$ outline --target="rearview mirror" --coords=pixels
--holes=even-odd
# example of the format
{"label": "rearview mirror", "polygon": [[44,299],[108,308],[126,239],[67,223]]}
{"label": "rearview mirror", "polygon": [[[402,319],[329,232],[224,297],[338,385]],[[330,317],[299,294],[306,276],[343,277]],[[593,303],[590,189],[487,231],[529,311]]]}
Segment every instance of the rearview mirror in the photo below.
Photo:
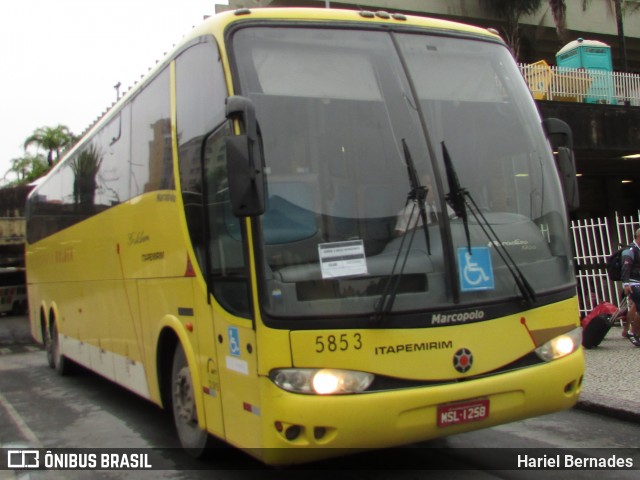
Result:
{"label": "rearview mirror", "polygon": [[262,146],[253,103],[249,98],[238,96],[227,97],[226,108],[226,117],[231,120],[237,120],[241,123],[242,134],[226,138],[226,151],[230,201],[233,214],[238,217],[255,216],[261,215],[265,209],[264,190],[263,159]]}
{"label": "rearview mirror", "polygon": [[569,211],[576,211],[579,207],[579,194],[574,155],[572,150],[566,147],[558,147],[556,161],[564,193],[565,201]]}
{"label": "rearview mirror", "polygon": [[557,168],[563,189],[565,202],[569,211],[576,211],[579,207],[579,193],[576,172],[575,159],[573,151],[573,141],[571,129],[567,123],[559,119],[553,118],[547,118],[542,123],[555,155]]}

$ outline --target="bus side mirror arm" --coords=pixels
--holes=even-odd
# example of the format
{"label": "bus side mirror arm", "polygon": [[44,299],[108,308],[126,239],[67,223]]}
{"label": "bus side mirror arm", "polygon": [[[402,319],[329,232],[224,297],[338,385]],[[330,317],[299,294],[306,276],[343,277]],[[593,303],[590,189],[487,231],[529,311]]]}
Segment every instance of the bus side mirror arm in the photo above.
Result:
{"label": "bus side mirror arm", "polygon": [[232,121],[238,121],[241,126],[241,134],[226,138],[226,150],[229,197],[233,214],[239,217],[256,216],[263,214],[265,208],[264,193],[263,158],[262,145],[253,102],[248,98],[240,96],[232,96],[227,98],[226,105],[226,117]]}
{"label": "bus side mirror arm", "polygon": [[567,123],[559,119],[553,118],[546,118],[542,123],[545,132],[555,154],[556,164],[563,190],[565,201],[568,211],[572,212],[579,208],[579,193],[576,172],[575,158],[573,151],[573,138],[571,129]]}

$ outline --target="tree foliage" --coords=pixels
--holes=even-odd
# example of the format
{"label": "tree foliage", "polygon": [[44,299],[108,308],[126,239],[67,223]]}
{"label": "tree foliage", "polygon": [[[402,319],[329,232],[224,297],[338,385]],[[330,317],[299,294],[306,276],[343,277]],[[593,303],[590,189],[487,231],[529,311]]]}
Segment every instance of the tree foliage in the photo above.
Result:
{"label": "tree foliage", "polygon": [[[510,47],[515,58],[519,59],[520,51],[519,24],[522,16],[534,14],[542,7],[542,0],[480,0],[480,4],[486,11],[503,20],[505,24],[503,31],[504,38]],[[566,28],[566,4],[564,0],[548,0],[548,4],[553,17],[557,33],[559,38],[564,39]],[[583,3],[583,9],[587,5]]]}
{"label": "tree foliage", "polygon": [[514,58],[518,59],[520,54],[519,24],[522,16],[535,13],[541,6],[543,0],[480,0],[480,4],[486,11],[503,20],[505,23],[503,30],[504,39],[511,48]]}
{"label": "tree foliage", "polygon": [[566,5],[564,0],[549,0],[549,4],[556,28],[556,32],[559,38],[564,41],[566,33]]}
{"label": "tree foliage", "polygon": [[102,161],[102,156],[96,145],[91,145],[71,161],[70,166],[74,176],[74,183],[73,187],[74,203],[78,204],[89,205],[93,204],[96,187],[96,176],[100,168]]}
{"label": "tree foliage", "polygon": [[[46,174],[51,167],[57,162],[62,152],[67,148],[73,145],[77,139],[71,132],[67,126],[61,124],[53,127],[46,126],[35,129],[33,133],[24,141],[23,145],[25,154],[22,156],[11,160],[11,166],[4,176],[4,182],[5,186],[13,186],[30,183]],[[27,151],[33,146],[37,149],[35,153]],[[40,152],[37,150],[44,150],[46,153],[46,157]]]}
{"label": "tree foliage", "polygon": [[13,186],[30,183],[47,173],[49,169],[47,162],[42,154],[28,154],[11,160],[11,168],[4,174],[5,181],[10,174],[15,178],[7,182],[6,186]]}
{"label": "tree foliage", "polygon": [[75,138],[67,126],[63,125],[58,125],[54,127],[41,127],[36,129],[31,136],[26,139],[24,143],[24,147],[25,151],[32,145],[47,151],[47,162],[50,168],[57,161],[60,156],[61,151],[70,146],[75,142]]}

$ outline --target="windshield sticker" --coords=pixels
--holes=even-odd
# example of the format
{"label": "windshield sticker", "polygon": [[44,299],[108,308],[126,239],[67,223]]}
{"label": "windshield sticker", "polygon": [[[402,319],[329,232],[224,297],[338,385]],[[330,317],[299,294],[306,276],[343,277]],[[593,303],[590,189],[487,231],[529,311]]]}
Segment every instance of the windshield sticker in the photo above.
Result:
{"label": "windshield sticker", "polygon": [[460,247],[457,251],[460,287],[462,292],[485,290],[491,290],[495,289],[495,284],[490,251],[488,247],[471,247],[471,253],[467,247]]}
{"label": "windshield sticker", "polygon": [[355,240],[351,241],[318,244],[319,259],[321,268],[322,278],[327,279],[345,277],[349,276],[364,275],[368,273],[365,254],[364,245],[363,240]]}
{"label": "windshield sticker", "polygon": [[[496,240],[489,242],[487,246],[490,248],[494,247],[499,248],[500,246],[507,247],[519,247],[523,250],[536,250],[537,246],[529,243],[529,241],[520,239],[516,239],[509,241],[505,241],[499,242]],[[547,241],[550,243],[550,240]]]}

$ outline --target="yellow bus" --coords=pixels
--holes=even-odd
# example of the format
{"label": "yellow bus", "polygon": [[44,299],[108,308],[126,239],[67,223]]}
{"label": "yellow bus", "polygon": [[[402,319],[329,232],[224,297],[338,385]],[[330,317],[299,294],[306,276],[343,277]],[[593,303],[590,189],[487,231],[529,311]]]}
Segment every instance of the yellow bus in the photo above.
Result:
{"label": "yellow bus", "polygon": [[584,366],[565,197],[574,203],[571,149],[562,145],[555,160],[548,138],[569,138],[563,122],[543,121],[507,47],[495,33],[461,24],[400,14],[326,9],[245,9],[216,15],[199,26],[89,130],[30,195],[27,210],[27,267],[31,332],[46,345],[50,365],[63,375],[76,362],[172,411],[181,445],[198,456],[215,436],[271,464],[306,462],[356,449],[391,447],[496,425],[571,407],[578,400]]}

